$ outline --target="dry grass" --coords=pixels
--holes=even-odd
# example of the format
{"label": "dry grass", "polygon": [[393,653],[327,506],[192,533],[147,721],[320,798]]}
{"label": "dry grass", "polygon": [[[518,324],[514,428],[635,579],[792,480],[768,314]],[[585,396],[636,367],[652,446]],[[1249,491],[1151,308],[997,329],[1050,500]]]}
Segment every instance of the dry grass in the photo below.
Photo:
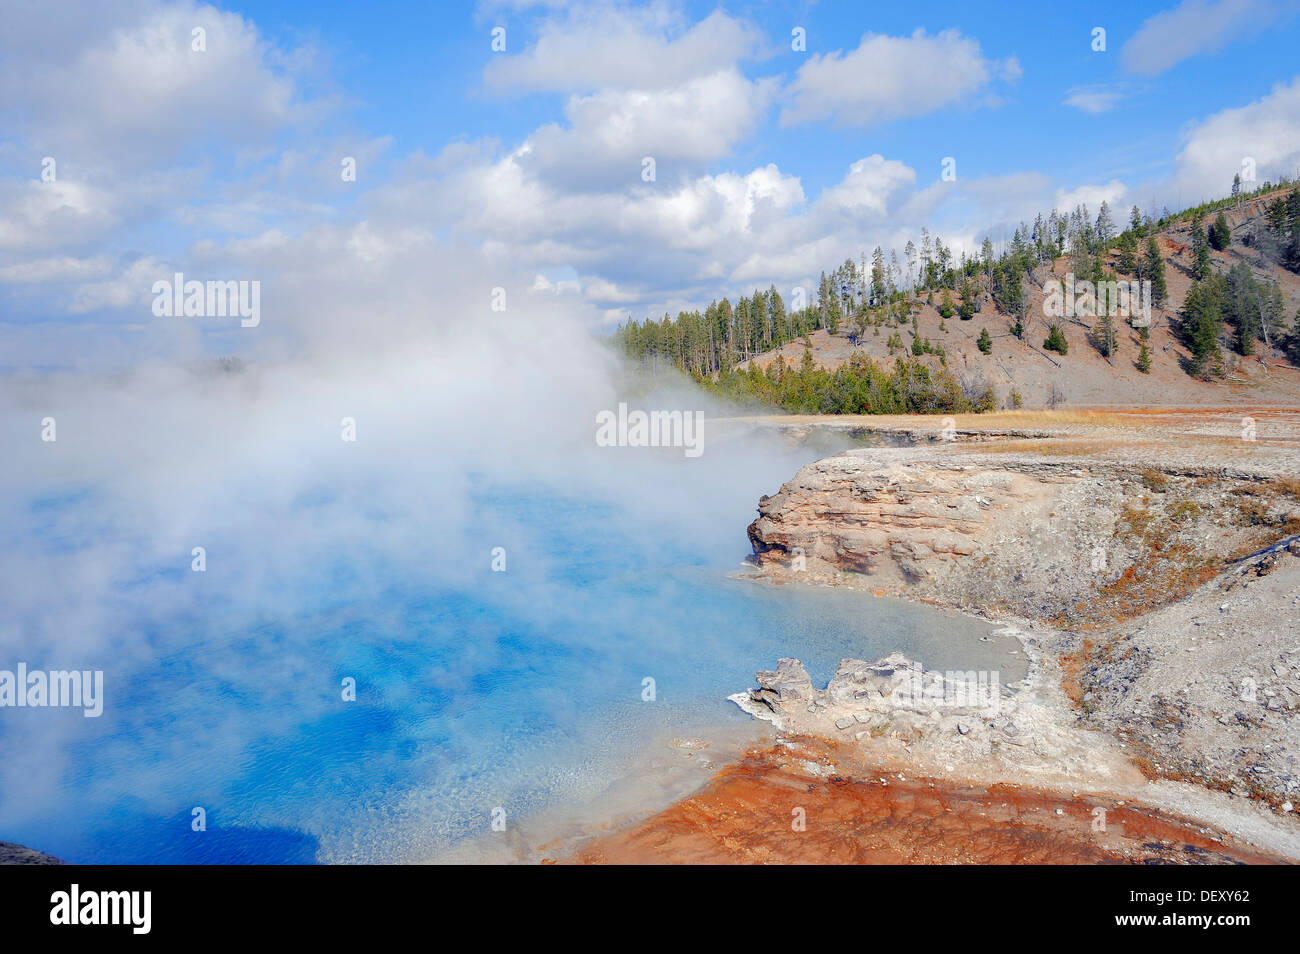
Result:
{"label": "dry grass", "polygon": [[1044,428],[1067,425],[1082,425],[1100,427],[1122,427],[1131,422],[1123,415],[1109,411],[1093,410],[1025,410],[1021,409],[979,414],[956,415],[957,427],[984,428],[1005,428],[1012,429],[1033,427]]}
{"label": "dry grass", "polygon": [[1137,618],[1157,607],[1176,601],[1217,576],[1220,570],[1219,562],[1196,555],[1188,546],[1176,545],[1163,550],[1152,549],[1113,582],[1099,588],[1098,595],[1103,598],[1091,608],[1084,628]]}
{"label": "dry grass", "polygon": [[1270,486],[1280,495],[1288,496],[1300,501],[1300,479],[1294,478],[1281,478],[1271,482]]}
{"label": "dry grass", "polygon": [[1152,469],[1148,469],[1142,473],[1140,479],[1144,486],[1155,492],[1163,493],[1168,489],[1169,483],[1169,479],[1163,472]]}
{"label": "dry grass", "polygon": [[[1065,438],[1048,438],[1044,439],[1020,439],[1014,440],[964,444],[961,450],[976,453],[997,453],[1020,452],[1045,456],[1073,457],[1078,456],[1097,456],[1102,457],[1112,453],[1116,446],[1116,441],[1112,440]],[[1129,447],[1141,446],[1137,443],[1126,442],[1124,446]]]}
{"label": "dry grass", "polygon": [[[1127,534],[1132,534],[1145,539],[1148,530],[1156,519],[1156,515],[1144,505],[1132,502],[1124,503],[1124,505],[1119,515],[1119,521],[1127,530]],[[1120,535],[1120,528],[1116,528],[1116,535]]]}

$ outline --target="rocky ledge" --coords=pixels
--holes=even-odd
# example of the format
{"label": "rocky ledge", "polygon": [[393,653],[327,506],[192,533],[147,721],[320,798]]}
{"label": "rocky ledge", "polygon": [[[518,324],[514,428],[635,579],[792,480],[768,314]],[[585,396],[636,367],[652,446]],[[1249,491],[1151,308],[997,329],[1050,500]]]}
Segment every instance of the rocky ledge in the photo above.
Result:
{"label": "rocky ledge", "polygon": [[17,844],[0,841],[0,865],[58,865],[64,863],[54,857]]}
{"label": "rocky ledge", "polygon": [[986,718],[953,709],[900,706],[889,684],[905,661],[891,658],[872,664],[847,659],[825,690],[815,690],[792,660],[759,677],[759,688],[734,700],[749,712],[795,732],[859,741],[875,738],[945,765],[963,763],[991,778],[1013,779],[1025,772],[1080,782],[1106,785],[1139,769],[1146,778],[1188,782],[1269,808],[1293,826],[1300,797],[1300,544],[1300,434],[1266,444],[1162,430],[1158,436],[1110,430],[1060,440],[856,449],[805,466],[773,496],[763,498],[749,532],[754,562],[772,582],[846,585],[938,603],[1017,623],[1027,652],[1038,660],[1033,692],[1001,693],[997,714]]}
{"label": "rocky ledge", "polygon": [[1018,451],[1012,441],[1004,448],[981,450],[965,446],[854,449],[805,466],[774,495],[759,499],[759,516],[747,528],[755,565],[777,582],[823,582],[864,587],[985,613],[1050,621],[1057,625],[1096,625],[1135,617],[1178,599],[1219,573],[1227,557],[1246,554],[1300,531],[1300,455],[1295,448],[1269,448],[1211,467],[1159,447],[1088,455],[1079,446]]}
{"label": "rocky ledge", "polygon": [[[930,671],[898,652],[874,662],[845,658],[824,690],[814,688],[802,664],[796,659],[781,659],[775,670],[756,673],[758,687],[727,697],[743,710],[788,734],[833,738],[873,752],[876,760],[893,758],[914,768],[987,780],[1034,777],[1038,783],[1068,783],[1137,780],[1141,777],[1117,746],[1100,744],[1097,736],[1063,722],[1058,715],[1064,701],[1054,696],[1050,679],[1044,679],[1041,665],[1032,665],[1026,680],[1003,686],[997,673]],[[1033,633],[1003,631],[1032,645]]]}
{"label": "rocky ledge", "polygon": [[[949,789],[973,785],[983,792],[1010,784],[1016,792],[1059,793],[1075,803],[1062,810],[1085,818],[1144,804],[1169,817],[1185,817],[1189,832],[1198,832],[1216,846],[1242,841],[1290,859],[1300,859],[1300,831],[1292,815],[1260,799],[1245,799],[1168,774],[1151,778],[1135,758],[1143,750],[1125,733],[1099,732],[1072,711],[1062,691],[1062,673],[1055,663],[1053,634],[1042,628],[1003,631],[1019,638],[1031,657],[1030,674],[1018,683],[1000,686],[993,674],[931,671],[897,652],[875,662],[844,659],[824,689],[817,689],[799,660],[783,657],[774,670],[757,672],[757,687],[728,697],[744,711],[775,726],[780,733],[776,749],[789,748],[796,756],[783,773],[802,771],[814,779],[865,782],[924,778]],[[796,755],[813,741],[833,748],[834,758],[810,760]]]}

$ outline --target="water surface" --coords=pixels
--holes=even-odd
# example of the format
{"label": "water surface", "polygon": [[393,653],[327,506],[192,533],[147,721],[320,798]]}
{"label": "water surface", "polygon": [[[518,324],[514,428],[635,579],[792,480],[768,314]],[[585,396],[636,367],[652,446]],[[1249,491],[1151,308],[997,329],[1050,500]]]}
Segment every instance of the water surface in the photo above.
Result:
{"label": "water surface", "polygon": [[[338,525],[338,487],[295,496],[284,536],[255,542],[243,531],[210,548],[208,571],[142,566],[99,597],[104,616],[91,621],[50,606],[45,620],[104,629],[90,664],[105,670],[107,702],[99,720],[68,711],[6,710],[0,724],[0,757],[48,765],[51,776],[10,781],[3,795],[0,835],[75,862],[186,863],[406,861],[433,859],[490,831],[494,809],[504,810],[508,825],[598,797],[618,772],[653,740],[750,720],[724,698],[753,684],[753,672],[791,654],[803,660],[815,682],[825,683],[842,657],[876,658],[898,648],[936,668],[1007,668],[998,644],[978,640],[992,628],[968,617],[839,589],[764,585],[731,578],[745,552],[744,528],[760,489],[771,493],[793,470],[787,457],[720,488],[706,470],[682,479],[703,484],[664,492],[705,494],[724,503],[709,514],[674,523],[641,503],[539,492],[534,485],[479,484],[453,538],[423,527],[424,562],[357,538],[347,547],[295,548],[297,562],[284,559],[286,540]],[[66,529],[103,520],[104,500],[94,488],[28,500],[29,543],[54,566],[88,545]],[[223,572],[223,547],[250,561],[270,547],[276,585],[252,591],[245,577]],[[57,665],[31,644],[21,647],[30,665]],[[506,572],[492,572],[491,549],[500,544],[508,555]],[[396,519],[377,504],[366,527]],[[356,701],[344,699],[345,679],[356,680]],[[206,831],[193,831],[196,807],[205,815]],[[466,543],[465,525],[486,528]]]}

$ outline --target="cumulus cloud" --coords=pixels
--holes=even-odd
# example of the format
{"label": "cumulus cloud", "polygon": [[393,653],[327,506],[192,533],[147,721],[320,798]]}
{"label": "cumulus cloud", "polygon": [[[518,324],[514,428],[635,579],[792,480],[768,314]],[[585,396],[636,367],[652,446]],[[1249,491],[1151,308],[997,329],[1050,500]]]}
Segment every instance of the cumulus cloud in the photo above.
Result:
{"label": "cumulus cloud", "polygon": [[1091,213],[1095,215],[1100,205],[1104,200],[1113,211],[1121,204],[1128,193],[1128,187],[1118,179],[1113,179],[1104,184],[1087,184],[1068,189],[1062,189],[1057,191],[1054,207],[1062,212],[1071,210],[1077,205],[1086,205]]}
{"label": "cumulus cloud", "polygon": [[[241,16],[190,2],[170,4],[90,4],[104,9],[91,17],[96,29],[53,30],[76,17],[66,11],[56,18],[30,5],[6,5],[6,30],[0,40],[0,88],[25,90],[22,97],[5,97],[0,117],[36,147],[54,156],[90,152],[105,161],[115,159],[153,166],[174,160],[178,150],[219,143],[225,148],[264,142],[286,123],[306,118],[282,57],[262,40],[256,28]],[[203,52],[193,49],[195,29],[205,31]],[[39,82],[26,82],[37,69]]]}
{"label": "cumulus cloud", "polygon": [[1144,75],[1158,75],[1195,56],[1217,52],[1236,40],[1256,34],[1268,26],[1291,19],[1300,9],[1300,5],[1292,0],[1184,0],[1177,7],[1156,14],[1143,22],[1121,50],[1121,61],[1129,72]]}
{"label": "cumulus cloud", "polygon": [[864,211],[883,217],[888,210],[890,200],[903,190],[915,187],[916,172],[898,160],[887,160],[880,153],[852,162],[844,180],[824,191],[818,200],[818,208],[856,213]]}
{"label": "cumulus cloud", "polygon": [[728,155],[735,144],[749,137],[756,129],[776,90],[775,81],[751,81],[732,66],[670,87],[655,89],[606,89],[590,95],[572,97],[565,108],[569,126],[545,125],[529,136],[527,162],[548,179],[573,186],[590,186],[597,180],[611,184],[641,180],[643,158],[654,158],[657,175],[673,175],[673,160],[680,160],[687,170]]}
{"label": "cumulus cloud", "polygon": [[[546,14],[531,46],[512,25],[510,53],[491,57],[483,78],[489,91],[504,94],[547,92],[564,96],[563,117],[505,144],[487,140],[453,143],[434,155],[384,158],[392,143],[384,136],[312,138],[269,152],[258,146],[256,129],[218,153],[237,157],[238,176],[206,190],[202,172],[171,165],[124,181],[67,174],[56,183],[0,182],[0,286],[35,290],[62,284],[58,305],[80,315],[121,308],[129,324],[138,324],[154,274],[183,268],[209,278],[234,279],[299,269],[285,258],[311,246],[327,258],[339,242],[350,254],[345,269],[365,286],[400,245],[439,258],[448,243],[474,250],[490,263],[519,263],[531,288],[539,273],[566,297],[588,303],[583,320],[614,320],[700,304],[719,294],[806,283],[822,269],[876,246],[899,249],[925,225],[959,249],[1048,208],[1126,198],[1126,183],[1063,184],[1035,172],[918,185],[916,172],[899,159],[871,153],[847,163],[839,180],[810,195],[796,169],[765,163],[716,167],[756,133],[777,103],[784,101],[786,123],[827,119],[868,125],[957,103],[989,102],[995,83],[1015,81],[1018,64],[985,56],[976,40],[955,31],[897,37],[867,34],[855,50],[811,56],[782,90],[777,80],[747,77],[739,62],[762,54],[763,39],[745,22],[719,12],[695,23],[663,5],[636,9],[587,6]],[[185,53],[188,32],[173,29],[196,16],[209,24],[208,53],[217,40],[248,85],[234,84],[218,117],[248,108],[281,129],[320,105],[300,102],[293,81],[293,52],[269,48],[249,21],[183,2],[162,8],[142,1],[115,11],[112,29],[49,31],[34,38],[27,60],[89,79],[87,63],[105,64],[157,41],[165,63]],[[1180,162],[1184,180],[1222,162],[1208,153],[1258,127],[1260,169],[1285,162],[1291,118],[1284,110],[1271,127],[1255,120],[1190,138]],[[132,242],[105,249],[102,239],[160,219],[196,235],[191,245],[144,253]],[[383,161],[386,173],[354,191],[356,206],[339,203],[338,155],[356,155],[363,177]],[[1112,107],[1122,86],[1072,88],[1066,101],[1086,111]],[[164,116],[193,93],[184,71],[155,94]],[[657,180],[642,181],[642,159],[655,158]],[[177,138],[200,144],[205,133],[181,126]],[[126,95],[113,68],[94,73]],[[366,305],[343,286],[336,300]]]}
{"label": "cumulus cloud", "polygon": [[917,172],[902,161],[876,153],[850,162],[840,179],[810,197],[801,179],[771,162],[745,172],[706,173],[663,181],[576,191],[537,174],[526,147],[501,154],[456,145],[454,160],[441,156],[414,164],[407,178],[372,193],[366,209],[373,221],[398,222],[414,217],[434,223],[467,243],[536,263],[540,269],[567,269],[577,276],[583,297],[600,309],[608,323],[696,306],[722,294],[737,294],[773,284],[785,290],[814,281],[820,271],[875,246],[899,250],[925,226],[958,249],[978,247],[979,238],[1006,225],[1006,238],[1018,222],[1056,204],[1058,184],[1036,172],[918,186]]}
{"label": "cumulus cloud", "polygon": [[1020,66],[1014,58],[1000,61],[985,58],[978,41],[951,29],[930,36],[920,28],[908,38],[866,33],[855,50],[815,54],[800,68],[786,92],[790,102],[781,112],[782,123],[791,124],[832,119],[843,125],[869,126],[906,116],[925,115],[952,104],[969,100],[988,88],[996,77],[1012,83],[1020,76]]}
{"label": "cumulus cloud", "polygon": [[26,180],[0,181],[0,251],[36,251],[80,245],[95,241],[121,222],[122,212],[119,199],[109,191],[85,182],[64,180],[45,183],[34,176]]}
{"label": "cumulus cloud", "polygon": [[635,8],[606,5],[579,5],[560,17],[544,17],[533,43],[519,52],[493,55],[483,73],[486,90],[496,94],[565,93],[564,123],[548,123],[533,132],[519,155],[521,163],[552,183],[571,190],[615,187],[641,179],[643,158],[654,158],[658,175],[677,178],[698,173],[705,164],[724,157],[755,132],[779,90],[777,78],[748,78],[737,66],[762,48],[761,34],[749,24],[718,11],[692,24],[670,6],[656,4]]}
{"label": "cumulus cloud", "polygon": [[687,27],[680,15],[660,3],[637,9],[606,6],[573,8],[564,19],[543,22],[534,43],[522,52],[495,55],[485,69],[484,80],[488,89],[497,92],[569,92],[599,89],[653,89],[668,86],[677,87],[687,80],[717,72],[720,64],[729,64],[756,55],[763,45],[760,33],[754,27],[719,10]]}
{"label": "cumulus cloud", "polygon": [[1267,95],[1248,105],[1222,110],[1190,128],[1176,160],[1172,185],[1188,202],[1223,195],[1229,187],[1235,174],[1243,171],[1243,163],[1249,159],[1259,183],[1285,175],[1296,177],[1300,172],[1300,78],[1277,87]]}
{"label": "cumulus cloud", "polygon": [[[331,207],[305,193],[332,179],[322,170],[327,158],[337,191],[339,155],[355,155],[364,163],[381,153],[385,142],[361,138],[274,153],[287,129],[303,130],[333,104],[327,99],[304,100],[295,77],[310,65],[310,50],[272,46],[244,17],[187,0],[169,3],[141,0],[109,4],[71,0],[56,16],[36,3],[0,3],[5,27],[0,40],[0,125],[7,178],[0,178],[0,286],[57,285],[43,301],[55,310],[79,314],[103,309],[134,308],[147,293],[138,284],[155,258],[140,251],[174,227],[216,234],[261,230],[273,219],[282,226],[329,217]],[[30,332],[6,327],[30,343]],[[21,301],[27,309],[37,300],[28,295]],[[69,340],[53,329],[49,339]],[[328,158],[318,150],[332,145]]]}

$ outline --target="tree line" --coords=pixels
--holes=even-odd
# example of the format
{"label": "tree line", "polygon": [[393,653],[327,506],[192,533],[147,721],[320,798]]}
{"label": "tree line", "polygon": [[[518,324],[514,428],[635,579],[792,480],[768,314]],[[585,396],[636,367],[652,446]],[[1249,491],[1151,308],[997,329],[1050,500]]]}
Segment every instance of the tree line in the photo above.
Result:
{"label": "tree line", "polygon": [[[800,382],[832,386],[834,374],[823,379],[801,369],[794,384],[779,385],[787,371],[776,368],[777,387],[756,366],[739,373],[747,383],[737,385],[733,371],[760,354],[802,338],[808,351],[814,330],[846,335],[851,342],[887,331],[889,351],[935,356],[946,366],[942,345],[919,337],[920,301],[936,306],[943,330],[948,319],[969,320],[989,301],[1010,320],[1010,332],[1023,339],[1028,334],[1028,286],[1036,270],[1066,255],[1075,278],[1099,283],[1117,280],[1120,275],[1151,282],[1152,305],[1163,308],[1168,298],[1166,266],[1155,234],[1180,219],[1192,218],[1193,274],[1198,283],[1183,310],[1182,330],[1194,356],[1192,373],[1212,373],[1222,364],[1218,343],[1229,330],[1237,353],[1251,354],[1258,340],[1298,352],[1300,337],[1284,325],[1281,290],[1274,284],[1256,282],[1245,265],[1222,277],[1214,274],[1208,250],[1228,248],[1233,238],[1223,209],[1276,189],[1270,182],[1246,195],[1237,178],[1231,196],[1173,214],[1166,208],[1155,218],[1133,205],[1121,230],[1108,203],[1102,201],[1095,218],[1084,203],[1065,214],[1054,210],[1030,224],[1022,221],[999,251],[987,236],[976,255],[957,254],[937,236],[922,228],[919,242],[907,241],[902,257],[879,248],[821,274],[814,295],[794,288],[789,305],[774,285],[735,300],[720,298],[703,309],[621,324],[613,335],[616,347],[644,368],[674,367],[700,381],[764,396],[784,407],[818,402],[803,395]],[[1300,271],[1300,186],[1269,203],[1263,223],[1242,238],[1285,267]],[[907,371],[857,368],[852,374],[874,383],[872,407],[897,407],[878,375],[913,381],[912,360]],[[1102,315],[1091,330],[1092,342],[1109,360],[1120,340],[1112,316]],[[1068,349],[1061,328],[1051,324],[1042,346],[1065,354]],[[1148,328],[1138,327],[1141,342],[1137,368],[1149,372]],[[897,331],[911,324],[912,346],[904,345]],[[1204,216],[1217,212],[1208,228],[1203,227]],[[926,405],[930,398],[901,402]],[[938,401],[950,413],[954,402]],[[981,339],[981,352],[991,344]]]}

